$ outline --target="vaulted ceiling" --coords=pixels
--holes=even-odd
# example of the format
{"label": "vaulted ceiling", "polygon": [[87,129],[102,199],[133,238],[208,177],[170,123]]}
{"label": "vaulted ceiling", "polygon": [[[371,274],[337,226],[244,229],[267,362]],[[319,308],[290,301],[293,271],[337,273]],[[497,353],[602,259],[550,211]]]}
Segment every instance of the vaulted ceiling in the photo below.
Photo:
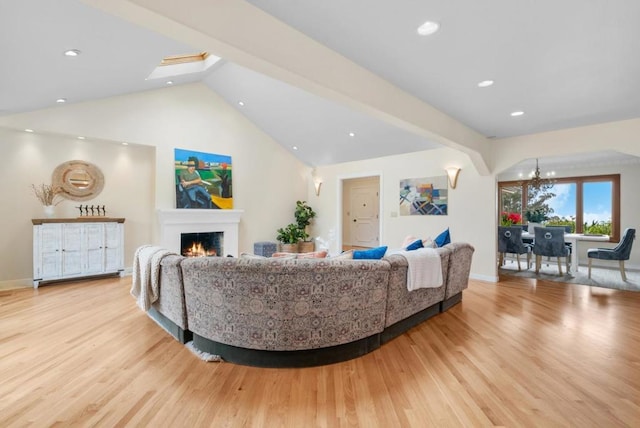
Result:
{"label": "vaulted ceiling", "polygon": [[[351,1],[219,0],[214,2],[155,0],[25,0],[0,2],[0,116],[6,116],[54,106],[59,98],[72,103],[165,87],[169,78],[176,85],[201,81],[308,165],[321,165],[449,146],[481,155],[493,139],[640,117],[640,28],[637,24],[640,2],[633,0],[600,1],[566,0],[512,1],[439,0]],[[155,80],[146,79],[164,56],[207,51],[223,59],[207,71]],[[439,31],[430,36],[419,36],[416,29],[426,21],[439,22]],[[73,59],[62,55],[66,49],[77,49],[82,53]],[[478,82],[492,80],[492,86],[478,87]]]}

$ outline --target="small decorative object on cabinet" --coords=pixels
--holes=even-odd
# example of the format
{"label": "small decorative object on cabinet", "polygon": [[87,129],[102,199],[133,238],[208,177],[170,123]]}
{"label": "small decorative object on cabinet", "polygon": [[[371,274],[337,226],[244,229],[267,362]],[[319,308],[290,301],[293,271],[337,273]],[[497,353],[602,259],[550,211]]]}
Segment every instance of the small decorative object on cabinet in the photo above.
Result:
{"label": "small decorative object on cabinet", "polygon": [[90,218],[86,217],[74,219],[33,219],[33,282],[34,288],[38,288],[39,284],[43,282],[98,275],[122,275],[124,268],[124,218]]}

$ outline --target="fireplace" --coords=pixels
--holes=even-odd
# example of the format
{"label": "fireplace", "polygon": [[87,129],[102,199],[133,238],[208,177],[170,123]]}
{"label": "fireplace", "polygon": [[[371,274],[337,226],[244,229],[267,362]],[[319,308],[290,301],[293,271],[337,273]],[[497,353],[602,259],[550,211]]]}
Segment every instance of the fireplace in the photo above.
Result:
{"label": "fireplace", "polygon": [[242,210],[204,209],[158,209],[158,214],[160,241],[162,247],[179,254],[183,253],[182,235],[205,234],[219,235],[219,248],[212,244],[217,256],[232,256],[237,257],[239,252],[239,224]]}
{"label": "fireplace", "polygon": [[194,233],[181,233],[181,255],[188,257],[210,257],[219,256],[224,254],[223,244],[224,240],[224,232],[198,232]]}

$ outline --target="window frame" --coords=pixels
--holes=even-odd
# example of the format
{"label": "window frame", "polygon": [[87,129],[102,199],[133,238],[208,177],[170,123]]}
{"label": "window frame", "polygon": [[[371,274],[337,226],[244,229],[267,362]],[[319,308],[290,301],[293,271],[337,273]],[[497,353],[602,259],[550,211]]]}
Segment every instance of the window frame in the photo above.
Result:
{"label": "window frame", "polygon": [[[583,233],[583,221],[584,208],[583,204],[584,198],[583,192],[584,192],[583,184],[595,182],[611,182],[612,188],[611,214],[612,218],[610,241],[615,242],[619,241],[620,237],[620,174],[608,174],[606,175],[581,176],[553,178],[554,184],[571,183],[576,184],[576,233]],[[526,210],[528,197],[528,188],[530,180],[513,180],[509,181],[498,181],[498,201],[499,207],[498,214],[499,216],[502,209],[502,187],[521,187],[522,200],[521,203],[523,214]]]}

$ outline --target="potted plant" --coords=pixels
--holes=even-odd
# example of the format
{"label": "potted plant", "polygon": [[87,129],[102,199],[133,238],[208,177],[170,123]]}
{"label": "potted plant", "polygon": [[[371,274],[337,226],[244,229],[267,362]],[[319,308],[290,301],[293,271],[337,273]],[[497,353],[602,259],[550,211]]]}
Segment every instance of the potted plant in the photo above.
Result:
{"label": "potted plant", "polygon": [[528,222],[538,223],[542,223],[544,221],[548,219],[548,217],[546,211],[543,207],[536,207],[525,212],[525,216]]}
{"label": "potted plant", "polygon": [[522,219],[520,214],[519,213],[511,212],[502,212],[501,215],[501,226],[510,226],[516,224],[520,224]]}
{"label": "potted plant", "polygon": [[299,244],[300,252],[309,252],[314,251],[314,242],[307,239],[311,236],[307,233],[307,227],[310,225],[311,221],[316,215],[315,211],[308,205],[306,201],[297,201],[294,213],[297,225],[302,233],[301,243]]}
{"label": "potted plant", "polygon": [[277,235],[276,239],[281,243],[281,251],[286,252],[298,252],[298,243],[304,239],[304,231],[301,230],[296,223],[291,223],[285,227],[277,229]]}

